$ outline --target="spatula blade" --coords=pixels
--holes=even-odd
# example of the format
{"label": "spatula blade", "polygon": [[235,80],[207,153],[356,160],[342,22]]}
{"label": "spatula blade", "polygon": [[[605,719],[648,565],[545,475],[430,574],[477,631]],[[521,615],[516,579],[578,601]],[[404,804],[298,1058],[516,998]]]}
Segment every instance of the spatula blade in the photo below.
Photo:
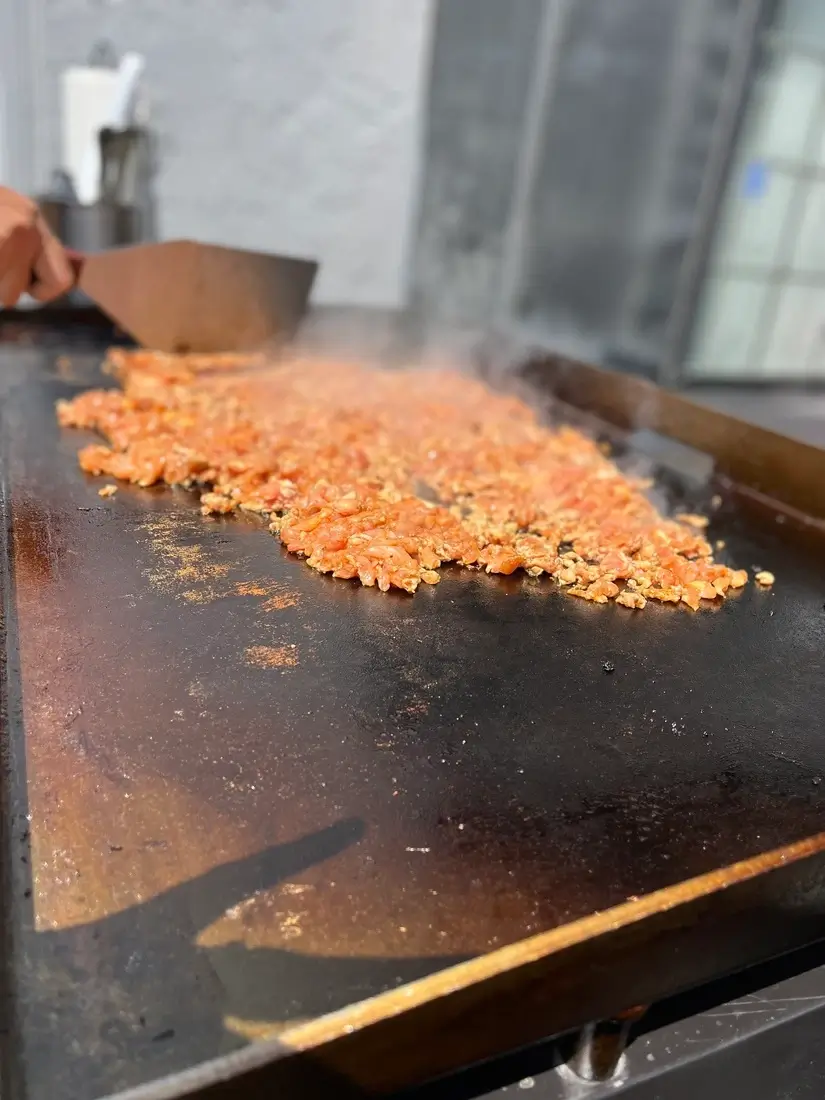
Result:
{"label": "spatula blade", "polygon": [[312,261],[180,240],[127,247],[86,256],[78,286],[117,324],[143,346],[166,352],[249,351],[280,344],[291,336],[304,313],[318,265]]}

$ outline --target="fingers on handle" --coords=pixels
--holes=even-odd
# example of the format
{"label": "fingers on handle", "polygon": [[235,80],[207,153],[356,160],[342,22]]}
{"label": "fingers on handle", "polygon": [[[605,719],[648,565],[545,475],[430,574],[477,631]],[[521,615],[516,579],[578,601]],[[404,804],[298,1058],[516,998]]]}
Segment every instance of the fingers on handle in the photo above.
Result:
{"label": "fingers on handle", "polygon": [[44,225],[40,225],[41,248],[34,264],[35,279],[28,292],[37,300],[43,302],[50,301],[66,293],[76,282],[76,274],[63,247]]}
{"label": "fingers on handle", "polygon": [[32,271],[40,249],[40,235],[33,224],[18,224],[8,233],[0,246],[0,304],[7,308],[14,306],[30,284]]}

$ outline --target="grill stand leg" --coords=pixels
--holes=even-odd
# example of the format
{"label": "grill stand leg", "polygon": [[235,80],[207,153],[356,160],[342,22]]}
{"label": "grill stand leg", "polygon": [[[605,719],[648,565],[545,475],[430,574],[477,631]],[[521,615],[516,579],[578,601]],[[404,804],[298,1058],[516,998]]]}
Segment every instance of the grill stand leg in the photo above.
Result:
{"label": "grill stand leg", "polygon": [[631,1028],[645,1013],[647,1007],[635,1007],[612,1019],[589,1024],[584,1027],[577,1038],[575,1049],[567,1064],[568,1069],[579,1079],[589,1083],[606,1082],[621,1075],[623,1056],[628,1043]]}

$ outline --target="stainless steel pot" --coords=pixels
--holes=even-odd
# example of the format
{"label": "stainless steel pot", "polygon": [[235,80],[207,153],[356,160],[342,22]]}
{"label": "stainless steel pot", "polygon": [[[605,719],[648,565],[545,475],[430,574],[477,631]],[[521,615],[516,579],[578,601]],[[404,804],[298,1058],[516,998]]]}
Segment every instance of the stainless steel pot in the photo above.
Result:
{"label": "stainless steel pot", "polygon": [[40,201],[40,206],[46,221],[53,233],[69,248],[85,253],[103,251],[110,248],[141,242],[142,231],[140,210],[136,207],[105,201],[88,206],[46,198]]}

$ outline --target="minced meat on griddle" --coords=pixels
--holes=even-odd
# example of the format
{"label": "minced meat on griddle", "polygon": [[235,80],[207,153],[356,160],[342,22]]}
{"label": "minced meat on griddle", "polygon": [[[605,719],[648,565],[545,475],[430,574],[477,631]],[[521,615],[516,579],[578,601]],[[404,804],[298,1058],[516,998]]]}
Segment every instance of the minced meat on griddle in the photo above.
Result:
{"label": "minced meat on griddle", "polygon": [[645,495],[646,482],[623,474],[594,441],[572,427],[544,427],[527,404],[455,372],[421,370],[378,371],[355,364],[299,360],[274,366],[251,356],[175,356],[119,349],[111,351],[108,364],[120,378],[123,391],[92,391],[57,406],[61,425],[98,430],[110,444],[84,447],[79,456],[83,470],[148,486],[161,482],[198,488],[204,513],[228,513],[238,509],[262,514],[287,548],[322,573],[413,593],[421,583],[436,584],[441,566],[449,562],[497,573],[549,574],[567,593],[600,603],[611,600],[630,608],[643,608],[649,599],[684,603],[694,609],[746,584],[747,574],[715,562],[697,517],[665,519]]}

